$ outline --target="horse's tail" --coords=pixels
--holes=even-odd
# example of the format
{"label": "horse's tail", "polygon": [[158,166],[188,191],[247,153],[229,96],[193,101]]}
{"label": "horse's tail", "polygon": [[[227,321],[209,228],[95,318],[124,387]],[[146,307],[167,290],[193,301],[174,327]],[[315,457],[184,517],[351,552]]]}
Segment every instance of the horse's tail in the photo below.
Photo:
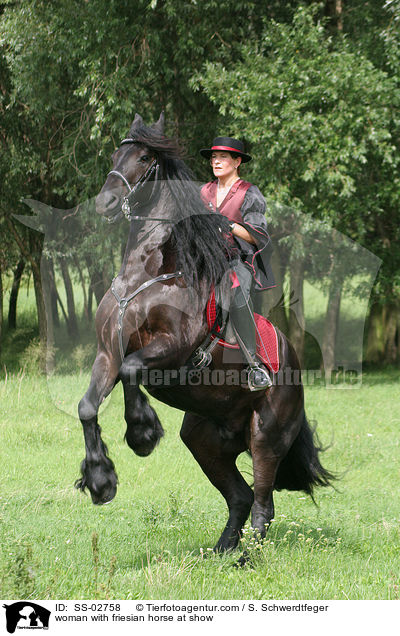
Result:
{"label": "horse's tail", "polygon": [[319,453],[324,450],[321,446],[315,431],[310,426],[303,411],[303,421],[299,432],[287,454],[280,464],[278,470],[275,485],[275,489],[299,490],[304,491],[312,497],[314,486],[329,486],[335,478],[334,474],[325,469],[321,464],[319,460]]}

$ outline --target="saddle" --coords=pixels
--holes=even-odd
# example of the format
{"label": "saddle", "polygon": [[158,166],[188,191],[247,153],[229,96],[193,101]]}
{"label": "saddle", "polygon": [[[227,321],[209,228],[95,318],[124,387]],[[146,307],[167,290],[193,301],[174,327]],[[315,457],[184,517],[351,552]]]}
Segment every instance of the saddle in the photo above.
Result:
{"label": "saddle", "polygon": [[[257,357],[274,373],[279,372],[279,358],[278,339],[276,330],[273,324],[260,314],[254,312],[254,317],[256,328]],[[215,293],[213,289],[206,307],[206,312],[207,322],[210,333],[211,340],[218,338],[218,346],[226,347],[232,349],[240,349],[233,334],[228,333],[229,327],[221,309],[217,305]]]}

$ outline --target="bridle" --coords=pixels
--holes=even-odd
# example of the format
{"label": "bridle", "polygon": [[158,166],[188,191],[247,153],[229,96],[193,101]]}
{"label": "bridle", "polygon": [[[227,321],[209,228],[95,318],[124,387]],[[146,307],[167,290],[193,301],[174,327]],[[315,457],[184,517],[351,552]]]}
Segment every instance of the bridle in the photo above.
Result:
{"label": "bridle", "polygon": [[[107,176],[114,175],[120,178],[128,190],[128,194],[122,197],[121,210],[114,215],[104,217],[108,223],[115,223],[122,213],[129,222],[135,220],[169,222],[167,219],[136,215],[132,214],[133,210],[141,205],[137,200],[132,206],[130,201],[134,194],[141,190],[146,183],[149,182],[153,174],[155,175],[153,180],[154,184],[147,202],[148,203],[153,199],[157,186],[160,166],[158,162],[155,158],[147,169],[135,183],[131,185],[123,174],[117,170],[111,170]],[[135,138],[124,138],[120,145],[131,143],[136,143]]]}

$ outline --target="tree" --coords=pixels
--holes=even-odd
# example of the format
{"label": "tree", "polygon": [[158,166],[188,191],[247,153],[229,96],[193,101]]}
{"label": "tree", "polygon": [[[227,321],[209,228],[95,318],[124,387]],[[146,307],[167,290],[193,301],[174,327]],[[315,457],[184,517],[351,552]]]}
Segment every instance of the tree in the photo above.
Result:
{"label": "tree", "polygon": [[[135,111],[140,110],[148,121],[157,116],[163,107],[175,132],[201,143],[202,136],[209,138],[217,111],[205,96],[199,103],[188,86],[193,67],[206,57],[225,60],[243,37],[262,26],[255,1],[228,2],[224,7],[210,0],[200,10],[195,2],[182,3],[175,0],[138,0],[132,2],[93,0],[85,3],[63,0],[50,3],[40,0],[26,0],[22,3],[8,3],[0,15],[2,29],[1,52],[1,70],[5,72],[1,87],[2,111],[6,116],[0,130],[2,147],[7,150],[8,162],[1,160],[0,170],[6,186],[2,193],[1,210],[8,230],[23,254],[33,245],[40,262],[40,240],[31,230],[23,228],[13,220],[12,213],[26,213],[20,202],[23,197],[32,198],[58,208],[71,209],[82,198],[92,197],[99,191],[108,169],[110,154],[127,129]],[[82,241],[70,248],[68,260],[52,260],[62,272],[68,291],[68,317],[71,328],[76,333],[70,279],[78,275],[82,284],[86,268],[90,287],[98,300],[104,292],[103,280],[110,280],[109,251],[85,234],[85,224],[91,220],[80,215]],[[35,264],[26,259],[33,269],[40,331],[42,337],[46,330],[43,311],[43,291]],[[213,13],[214,21],[204,20],[203,10]],[[238,18],[239,27],[232,29],[232,16]]]}
{"label": "tree", "polygon": [[[291,25],[268,20],[262,39],[254,39],[242,48],[242,60],[228,66],[207,62],[204,71],[195,77],[194,88],[204,91],[227,119],[233,122],[233,132],[240,136],[244,129],[255,158],[251,175],[268,197],[298,211],[311,214],[378,254],[384,261],[380,282],[384,280],[386,267],[392,274],[400,269],[399,255],[377,246],[377,235],[383,244],[399,233],[393,226],[398,225],[400,196],[398,138],[399,122],[396,114],[400,105],[400,95],[397,84],[387,72],[376,67],[344,38],[328,35],[322,22],[314,20],[315,10],[301,7],[297,11]],[[272,228],[279,226],[283,218],[272,218]],[[337,291],[330,297],[336,305],[340,297]],[[300,249],[297,235],[292,245]]]}

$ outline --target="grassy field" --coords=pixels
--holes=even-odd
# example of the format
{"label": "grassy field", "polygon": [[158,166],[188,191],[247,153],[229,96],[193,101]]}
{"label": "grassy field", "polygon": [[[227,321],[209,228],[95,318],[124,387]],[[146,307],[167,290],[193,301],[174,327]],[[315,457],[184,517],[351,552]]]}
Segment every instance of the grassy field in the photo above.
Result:
{"label": "grassy field", "polygon": [[[122,395],[118,386],[102,411],[101,426],[121,483],[114,503],[99,508],[72,487],[85,451],[80,423],[71,413],[87,386],[87,373],[57,376],[49,386],[45,378],[22,373],[5,375],[0,383],[1,475],[0,516],[1,555],[0,560],[0,598],[75,599],[86,598],[125,599],[398,599],[400,595],[400,457],[399,428],[400,372],[368,374],[360,387],[349,390],[306,387],[306,402],[309,418],[316,421],[322,443],[331,445],[322,458],[326,467],[342,475],[335,489],[319,490],[316,497],[318,506],[301,493],[276,493],[276,518],[263,545],[255,545],[247,531],[242,542],[251,554],[252,564],[241,569],[232,567],[239,555],[214,556],[210,551],[226,522],[226,505],[178,438],[182,414],[161,404],[155,404],[167,434],[157,449],[146,459],[135,456],[123,441],[124,429]],[[239,465],[251,482],[251,460],[242,455]]]}

